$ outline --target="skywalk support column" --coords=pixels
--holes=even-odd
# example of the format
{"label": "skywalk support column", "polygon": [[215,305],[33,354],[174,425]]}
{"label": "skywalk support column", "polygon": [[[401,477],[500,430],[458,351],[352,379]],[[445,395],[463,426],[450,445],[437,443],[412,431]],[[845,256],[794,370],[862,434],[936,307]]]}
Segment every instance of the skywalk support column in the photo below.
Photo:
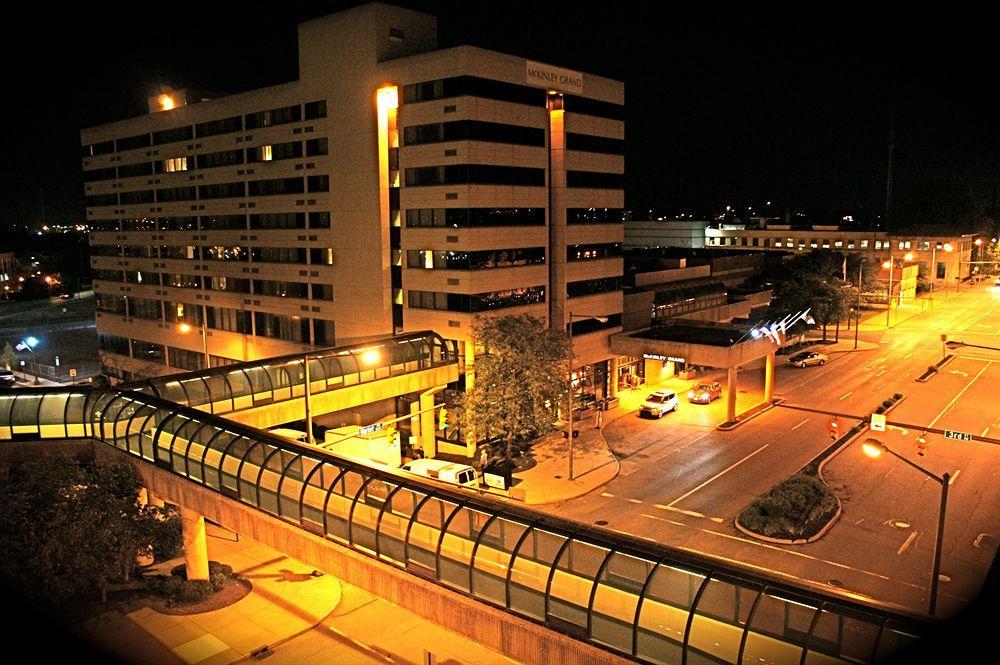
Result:
{"label": "skywalk support column", "polygon": [[764,404],[771,404],[773,400],[774,368],[775,358],[775,352],[772,351],[766,355],[764,371],[765,371],[764,382]]}
{"label": "skywalk support column", "polygon": [[611,398],[617,398],[619,391],[619,371],[620,367],[619,358],[617,353],[610,358],[609,381],[609,393]]}
{"label": "skywalk support column", "polygon": [[186,576],[188,580],[209,580],[209,573],[206,532],[204,518],[200,513],[181,506],[180,510],[182,522],[183,548],[186,567]]}
{"label": "skywalk support column", "polygon": [[726,398],[727,400],[726,421],[732,423],[736,422],[736,406],[737,388],[738,366],[733,366],[728,368],[727,379],[727,393]]}
{"label": "skywalk support column", "polygon": [[436,457],[437,449],[436,435],[437,423],[436,414],[434,410],[434,395],[443,388],[437,387],[421,394],[419,404],[421,413],[420,416],[420,435],[423,452],[425,457],[430,458]]}

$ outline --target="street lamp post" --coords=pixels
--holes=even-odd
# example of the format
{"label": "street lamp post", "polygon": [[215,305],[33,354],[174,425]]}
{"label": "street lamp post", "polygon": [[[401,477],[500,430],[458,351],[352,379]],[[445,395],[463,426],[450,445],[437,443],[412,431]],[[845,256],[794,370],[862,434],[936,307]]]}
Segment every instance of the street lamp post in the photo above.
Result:
{"label": "street lamp post", "polygon": [[39,384],[39,373],[35,350],[35,347],[39,344],[39,340],[35,336],[30,336],[22,340],[18,347],[23,347],[31,352],[34,377],[34,383]]}
{"label": "street lamp post", "polygon": [[[203,305],[202,312],[200,330],[202,342],[205,370],[211,366],[210,361],[210,356],[207,343],[207,332],[205,315],[206,313]],[[189,333],[193,328],[188,322],[183,322],[178,325],[178,331],[183,334]]]}
{"label": "street lamp post", "polygon": [[568,426],[567,430],[569,443],[569,479],[574,480],[574,450],[573,395],[574,390],[573,381],[573,328],[572,323],[574,319],[587,319],[591,318],[595,319],[601,323],[607,323],[609,317],[584,315],[580,315],[568,312],[569,325],[568,329],[569,347],[569,379],[568,402]]}
{"label": "street lamp post", "polygon": [[893,273],[894,265],[894,260],[891,254],[889,260],[883,263],[883,268],[888,268],[889,272],[889,279],[887,293],[887,329],[891,324],[892,294]]}
{"label": "street lamp post", "polygon": [[940,477],[893,451],[876,438],[868,438],[862,444],[863,453],[872,458],[877,458],[884,452],[888,453],[937,482],[941,485],[941,493],[931,584],[930,588],[929,615],[934,616],[936,612],[937,596],[940,573],[948,489],[950,482],[950,474],[945,473]]}

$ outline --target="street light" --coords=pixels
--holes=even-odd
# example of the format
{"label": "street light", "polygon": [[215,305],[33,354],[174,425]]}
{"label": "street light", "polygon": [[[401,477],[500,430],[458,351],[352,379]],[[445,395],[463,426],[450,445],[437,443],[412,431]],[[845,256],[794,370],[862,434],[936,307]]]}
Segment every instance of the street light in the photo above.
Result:
{"label": "street light", "polygon": [[[210,356],[207,344],[207,333],[205,317],[205,311],[203,305],[200,330],[202,339],[205,370],[211,366],[210,361]],[[193,326],[186,322],[180,322],[177,327],[178,332],[182,334],[187,334],[193,331]]]}
{"label": "street light", "polygon": [[890,325],[891,310],[892,300],[892,286],[893,278],[894,260],[890,254],[890,259],[882,263],[882,267],[889,270],[889,280],[887,294],[887,329]]}
{"label": "street light", "polygon": [[959,341],[947,341],[945,344],[947,348],[953,350],[960,347],[966,347],[983,349],[987,350],[1000,351],[1000,347],[994,347],[972,344],[967,343]]}
{"label": "street light", "polygon": [[[311,404],[311,376],[309,367],[310,353],[306,352],[303,357],[304,400],[307,440],[309,444],[313,444],[313,422]],[[372,366],[381,360],[381,355],[378,349],[367,349],[361,355],[361,359],[362,363],[368,366]]]}
{"label": "street light", "polygon": [[32,355],[32,361],[34,369],[34,383],[39,384],[38,367],[36,357],[35,348],[40,342],[35,336],[29,336],[23,339],[17,347],[18,350],[23,350],[25,349],[30,351]]}
{"label": "street light", "polygon": [[574,357],[573,352],[573,328],[572,323],[574,319],[594,319],[601,323],[607,323],[610,319],[605,316],[580,315],[568,312],[569,326],[568,330],[569,342],[569,379],[568,402],[569,409],[568,415],[569,465],[569,479],[574,480],[574,441],[573,418],[573,361]]}
{"label": "street light", "polygon": [[930,591],[929,614],[934,617],[936,610],[937,594],[940,571],[948,488],[950,483],[950,477],[948,473],[938,476],[891,450],[876,438],[867,438],[862,444],[862,449],[865,455],[875,460],[883,453],[889,453],[930,478],[941,484],[941,496],[936,537],[936,541]]}

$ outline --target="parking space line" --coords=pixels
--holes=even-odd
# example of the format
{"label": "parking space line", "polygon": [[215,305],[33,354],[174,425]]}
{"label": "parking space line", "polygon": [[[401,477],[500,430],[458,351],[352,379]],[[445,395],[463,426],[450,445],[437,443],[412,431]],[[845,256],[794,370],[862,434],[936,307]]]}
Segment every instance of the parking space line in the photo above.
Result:
{"label": "parking space line", "polygon": [[793,431],[797,429],[808,422],[809,422],[809,419],[807,418],[791,428],[790,431]]}
{"label": "parking space line", "polygon": [[853,393],[853,391],[849,391],[849,392],[843,395],[838,399],[841,401],[842,401],[848,397]]}
{"label": "parking space line", "polygon": [[900,547],[897,551],[897,555],[902,555],[910,546],[914,540],[918,537],[919,531],[914,530],[909,536]]}
{"label": "parking space line", "polygon": [[954,474],[950,476],[949,481],[949,486],[953,484],[957,479],[957,478],[961,472],[961,469],[957,469]]}
{"label": "parking space line", "polygon": [[759,453],[768,447],[769,443],[764,445],[737,462],[728,467],[711,478],[707,480],[667,505],[670,507],[691,495],[731,470]]}

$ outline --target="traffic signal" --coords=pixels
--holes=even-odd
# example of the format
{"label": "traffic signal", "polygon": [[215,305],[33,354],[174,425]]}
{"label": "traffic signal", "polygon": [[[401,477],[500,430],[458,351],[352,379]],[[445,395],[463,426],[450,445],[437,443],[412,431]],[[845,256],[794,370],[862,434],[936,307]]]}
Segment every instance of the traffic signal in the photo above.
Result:
{"label": "traffic signal", "polygon": [[386,440],[390,446],[394,444],[397,432],[396,424],[388,424],[383,430],[385,434]]}
{"label": "traffic signal", "polygon": [[448,412],[446,406],[441,406],[438,416],[438,429],[443,431],[449,427],[448,418]]}
{"label": "traffic signal", "polygon": [[829,428],[830,438],[834,440],[837,438],[839,431],[839,425],[838,420],[834,419],[829,423]]}

